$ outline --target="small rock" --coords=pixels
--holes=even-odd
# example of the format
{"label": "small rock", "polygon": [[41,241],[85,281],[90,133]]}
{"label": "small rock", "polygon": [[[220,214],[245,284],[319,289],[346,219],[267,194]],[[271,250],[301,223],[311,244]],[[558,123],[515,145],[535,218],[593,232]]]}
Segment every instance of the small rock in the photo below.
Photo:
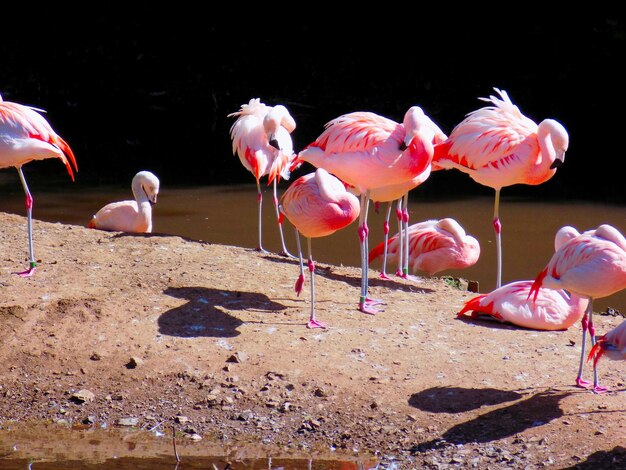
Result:
{"label": "small rock", "polygon": [[126,418],[121,418],[117,420],[117,424],[120,426],[126,426],[130,427],[137,426],[139,419],[135,417],[124,417]]}
{"label": "small rock", "polygon": [[95,396],[95,394],[89,390],[83,389],[71,395],[70,399],[76,403],[82,404],[86,402],[90,402],[94,400]]}
{"label": "small rock", "polygon": [[126,368],[131,369],[133,369],[142,365],[143,365],[144,361],[140,358],[135,356],[132,356],[126,366]]}
{"label": "small rock", "polygon": [[245,352],[241,351],[239,351],[232,355],[227,359],[227,362],[234,363],[241,363],[245,362],[248,358],[248,356]]}

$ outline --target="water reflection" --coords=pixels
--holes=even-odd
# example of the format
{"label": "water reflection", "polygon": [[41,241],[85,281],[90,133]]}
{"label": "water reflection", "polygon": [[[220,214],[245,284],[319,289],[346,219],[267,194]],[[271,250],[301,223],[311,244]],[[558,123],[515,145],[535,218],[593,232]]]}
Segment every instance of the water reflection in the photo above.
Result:
{"label": "water reflection", "polygon": [[[592,202],[548,201],[507,198],[503,196],[500,212],[503,234],[503,283],[525,279],[533,279],[548,261],[554,250],[554,235],[562,225],[571,225],[582,231],[607,223],[626,233],[625,207]],[[211,242],[253,248],[257,245],[256,185],[184,187],[169,187],[164,182],[157,205],[153,209],[155,232]],[[481,293],[495,289],[496,271],[496,251],[492,224],[493,210],[493,196],[483,196],[438,200],[434,198],[425,199],[417,193],[412,195],[409,205],[411,223],[434,218],[453,217],[464,227],[467,233],[477,238],[481,245],[481,257],[475,265],[464,270],[441,272],[439,276],[450,275],[478,281]],[[130,188],[118,187],[83,187],[67,184],[62,192],[31,188],[35,198],[34,219],[85,226],[94,212],[107,202],[130,198]],[[361,266],[356,222],[331,236],[314,240],[316,262]],[[23,196],[19,182],[14,174],[9,174],[5,183],[0,186],[0,211],[25,215]],[[280,251],[280,239],[268,187],[263,210],[263,243],[265,248],[276,252]],[[370,248],[383,240],[383,227],[385,208],[381,206],[380,211],[369,210]],[[626,293],[619,293],[593,302],[595,311],[604,311],[607,307],[626,310]],[[292,227],[285,221],[285,235],[288,248],[295,253],[295,238]],[[374,261],[372,275],[376,275],[382,264]],[[390,223],[393,234],[397,229],[397,222],[392,219]],[[395,267],[390,267],[389,272],[395,272]]]}

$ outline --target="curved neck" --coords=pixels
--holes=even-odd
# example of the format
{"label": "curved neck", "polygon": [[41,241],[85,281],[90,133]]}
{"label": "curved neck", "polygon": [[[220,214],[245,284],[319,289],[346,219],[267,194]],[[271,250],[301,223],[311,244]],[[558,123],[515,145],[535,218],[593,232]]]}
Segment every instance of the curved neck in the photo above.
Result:
{"label": "curved neck", "polygon": [[150,206],[150,201],[144,189],[140,180],[133,180],[132,185],[132,191],[136,201],[137,201],[138,206],[142,206],[145,202]]}

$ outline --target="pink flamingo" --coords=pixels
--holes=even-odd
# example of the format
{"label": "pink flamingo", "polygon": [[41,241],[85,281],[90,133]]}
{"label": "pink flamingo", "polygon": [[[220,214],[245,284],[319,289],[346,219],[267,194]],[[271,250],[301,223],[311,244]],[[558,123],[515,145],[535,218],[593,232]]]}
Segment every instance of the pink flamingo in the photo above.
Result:
{"label": "pink flamingo", "polygon": [[[582,318],[582,335],[581,358],[576,383],[580,387],[586,387],[590,384],[582,379],[585,354],[586,333],[588,329],[591,337],[592,345],[595,345],[595,328],[593,324],[593,299],[611,295],[626,287],[626,240],[620,232],[612,226],[604,224],[594,230],[590,230],[576,236],[571,236],[557,249],[544,269],[539,273],[530,289],[529,294],[536,301],[542,287],[553,289],[563,289],[589,299],[587,308]],[[597,373],[594,367],[594,377],[593,388],[596,393],[607,391],[605,387],[599,387]],[[569,233],[578,233],[574,228],[568,227]]]}
{"label": "pink flamingo", "polygon": [[286,248],[278,205],[277,185],[281,178],[288,180],[290,176],[290,165],[295,156],[291,134],[297,125],[285,106],[281,105],[271,106],[266,105],[256,98],[241,106],[240,110],[227,116],[237,118],[230,131],[233,153],[237,154],[245,168],[253,174],[256,180],[258,195],[258,229],[259,245],[257,249],[262,252],[267,253],[262,244],[262,195],[260,183],[261,178],[268,176],[268,185],[273,183],[273,201],[276,212],[282,247],[281,255],[293,257]]}
{"label": "pink flamingo", "polygon": [[[467,235],[465,231],[456,220],[449,218],[439,220],[430,220],[414,224],[408,227],[407,235],[408,245],[407,250],[411,272],[423,271],[431,275],[447,269],[463,269],[475,265],[480,255],[480,244],[474,237]],[[401,237],[397,235],[388,240],[388,257],[393,260],[398,255],[402,248]],[[370,263],[381,256],[384,252],[384,241],[369,253],[369,259]]]}
{"label": "pink flamingo", "polygon": [[90,221],[87,227],[104,230],[137,233],[152,233],[152,204],[156,204],[160,184],[159,179],[150,171],[140,171],[133,177],[131,187],[135,199],[110,203],[101,208]]}
{"label": "pink flamingo", "polygon": [[462,310],[458,312],[458,317],[467,316],[467,312],[471,312],[471,318],[479,318],[486,315],[501,322],[506,322],[529,329],[542,330],[566,330],[583,317],[589,300],[574,293],[570,294],[563,289],[542,289],[535,303],[529,299],[529,293],[534,281],[530,280],[513,281],[504,285],[487,294],[479,295],[467,301]]}
{"label": "pink flamingo", "polygon": [[612,360],[626,360],[626,321],[623,321],[622,323],[597,339],[596,343],[591,349],[587,361],[593,359],[593,363],[594,371],[597,367],[597,364],[601,357],[606,357]]}
{"label": "pink flamingo", "polygon": [[[534,281],[530,280],[520,280],[502,286],[487,294],[481,294],[467,301],[462,310],[458,313],[458,317],[466,316],[469,311],[472,318],[487,316],[500,321],[531,329],[542,330],[566,330],[583,317],[589,300],[574,293],[569,293],[563,289],[543,289],[539,291],[536,302],[529,300],[529,293]],[[565,226],[558,231],[555,237],[555,251],[559,249],[562,245],[579,234],[577,230],[569,226]]]}
{"label": "pink flamingo", "polygon": [[34,200],[30,192],[22,170],[23,165],[34,160],[41,160],[49,158],[58,158],[64,163],[71,178],[74,182],[73,164],[74,171],[78,171],[74,155],[68,144],[56,133],[48,122],[40,113],[45,111],[36,108],[2,100],[0,95],[0,168],[16,167],[25,195],[25,202],[27,210],[27,225],[30,259],[29,268],[22,272],[16,273],[23,277],[33,276],[37,265],[34,255],[34,246],[32,234],[32,211]]}
{"label": "pink flamingo", "polygon": [[308,248],[308,265],[310,277],[311,293],[311,309],[310,318],[307,328],[326,328],[325,324],[315,319],[315,308],[314,265],[311,248],[311,238],[327,236],[355,221],[359,216],[360,211],[359,198],[347,191],[343,183],[320,167],[314,173],[310,173],[299,178],[290,185],[282,196],[279,206],[281,211],[294,226],[296,230],[296,236],[300,265],[300,275],[296,283],[295,290],[299,296],[304,282],[304,272],[302,252],[300,246],[300,232],[307,238]]}
{"label": "pink flamingo", "polygon": [[319,168],[323,168],[357,190],[360,195],[361,204],[358,233],[360,241],[362,274],[359,310],[368,314],[375,314],[379,311],[376,307],[383,301],[368,298],[368,232],[367,219],[369,202],[373,190],[394,185],[404,184],[421,174],[430,166],[435,138],[441,131],[419,106],[413,106],[405,114],[402,124],[370,112],[356,112],[343,115],[327,123],[324,131],[315,141],[300,152],[294,162],[294,166],[305,161]]}
{"label": "pink flamingo", "polygon": [[502,269],[501,225],[499,215],[500,191],[504,187],[516,184],[538,185],[550,179],[563,162],[569,141],[568,133],[560,123],[552,119],[545,119],[538,125],[520,112],[517,106],[512,103],[505,91],[494,88],[501,98],[493,96],[481,99],[492,104],[469,113],[464,120],[453,129],[447,140],[436,146],[432,162],[433,170],[448,169],[454,168],[467,174],[477,183],[493,188],[495,192],[495,199],[493,223],[496,239],[497,257],[497,278],[496,287],[501,287]]}

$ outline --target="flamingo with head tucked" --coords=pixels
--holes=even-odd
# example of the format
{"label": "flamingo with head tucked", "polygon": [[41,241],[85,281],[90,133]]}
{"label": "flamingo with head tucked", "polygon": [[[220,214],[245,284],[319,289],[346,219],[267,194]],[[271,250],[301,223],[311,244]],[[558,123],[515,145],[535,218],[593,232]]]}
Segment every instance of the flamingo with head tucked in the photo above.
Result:
{"label": "flamingo with head tucked", "polygon": [[303,256],[300,247],[300,233],[307,238],[308,248],[308,265],[310,277],[311,293],[311,312],[307,328],[326,328],[325,324],[317,320],[315,316],[315,304],[314,265],[311,248],[311,238],[327,236],[347,226],[358,218],[360,211],[360,207],[358,198],[346,190],[345,186],[340,180],[319,167],[314,173],[310,173],[299,178],[290,185],[282,196],[279,205],[280,210],[295,227],[300,263],[300,275],[296,283],[296,291],[299,296],[304,282]]}
{"label": "flamingo with head tucked", "polygon": [[[414,224],[408,227],[406,237],[408,249],[408,265],[412,274],[422,270],[430,275],[449,269],[463,269],[474,265],[480,257],[480,246],[477,239],[467,234],[461,225],[451,217],[438,220],[430,220]],[[398,234],[388,240],[387,251],[390,261],[396,259],[402,251],[402,237]],[[369,253],[369,263],[373,261],[384,254],[384,241]]]}
{"label": "flamingo with head tucked", "polygon": [[152,205],[156,204],[160,186],[159,179],[151,171],[140,171],[132,179],[131,188],[135,199],[109,203],[100,209],[92,218],[88,224],[89,228],[113,231],[119,231],[133,233],[151,233],[153,228],[152,215]]}
{"label": "flamingo with head tucked", "polygon": [[626,360],[626,321],[623,321],[622,323],[597,339],[596,344],[592,347],[586,361],[593,360],[594,371],[597,367],[598,361],[603,357],[613,360]]}
{"label": "flamingo with head tucked", "polygon": [[[582,379],[582,375],[585,358],[586,331],[590,334],[592,345],[595,345],[595,328],[593,322],[593,299],[612,295],[626,287],[626,238],[614,227],[604,223],[594,230],[590,230],[578,235],[576,229],[567,226],[567,239],[555,252],[543,270],[539,273],[530,289],[528,297],[536,301],[541,288],[560,289],[585,297],[589,300],[586,311],[582,319],[582,335],[581,355],[576,384],[581,387],[586,387],[590,384]],[[597,372],[594,367],[594,375],[593,390],[598,393],[606,391],[605,387],[599,387]]]}
{"label": "flamingo with head tucked", "polygon": [[290,165],[295,156],[291,134],[296,126],[296,122],[284,105],[270,106],[266,105],[257,98],[250,100],[248,104],[243,104],[239,111],[227,115],[237,118],[230,130],[233,151],[239,158],[244,167],[255,176],[257,187],[258,217],[258,234],[259,244],[257,249],[262,252],[267,253],[262,244],[262,193],[260,183],[261,178],[268,176],[268,185],[273,183],[273,201],[277,218],[282,247],[281,255],[293,257],[286,248],[278,205],[277,185],[281,178],[288,180],[290,176]]}
{"label": "flamingo with head tucked", "polygon": [[546,119],[538,124],[522,114],[517,106],[513,104],[505,91],[494,88],[500,97],[493,96],[479,99],[489,102],[490,106],[484,107],[469,113],[464,120],[455,127],[445,141],[435,147],[432,165],[433,171],[443,169],[456,169],[467,174],[476,182],[495,189],[495,198],[493,224],[496,238],[497,260],[497,276],[496,287],[500,287],[502,280],[502,261],[501,234],[502,228],[499,216],[500,192],[502,188],[516,184],[538,185],[545,182],[554,176],[556,170],[563,162],[569,143],[569,136],[563,125],[553,119]]}
{"label": "flamingo with head tucked", "polygon": [[356,112],[343,115],[327,123],[324,131],[317,139],[298,154],[293,164],[298,164],[305,161],[319,168],[323,168],[357,190],[360,195],[361,205],[358,230],[361,254],[361,290],[359,300],[359,310],[368,314],[376,314],[382,301],[368,297],[368,235],[369,229],[367,225],[368,208],[372,191],[392,185],[406,184],[427,170],[431,162],[435,137],[441,134],[439,127],[417,106],[413,106],[406,112],[402,124],[371,112]]}
{"label": "flamingo with head tucked", "polygon": [[64,163],[73,182],[74,176],[73,170],[77,172],[77,164],[72,150],[65,140],[56,133],[48,122],[42,115],[43,110],[8,101],[3,101],[0,95],[0,168],[16,167],[26,198],[28,239],[30,259],[28,270],[17,273],[24,278],[33,275],[37,265],[34,254],[34,246],[32,232],[32,210],[34,202],[22,170],[22,166],[34,160],[41,160],[49,158],[58,158]]}

